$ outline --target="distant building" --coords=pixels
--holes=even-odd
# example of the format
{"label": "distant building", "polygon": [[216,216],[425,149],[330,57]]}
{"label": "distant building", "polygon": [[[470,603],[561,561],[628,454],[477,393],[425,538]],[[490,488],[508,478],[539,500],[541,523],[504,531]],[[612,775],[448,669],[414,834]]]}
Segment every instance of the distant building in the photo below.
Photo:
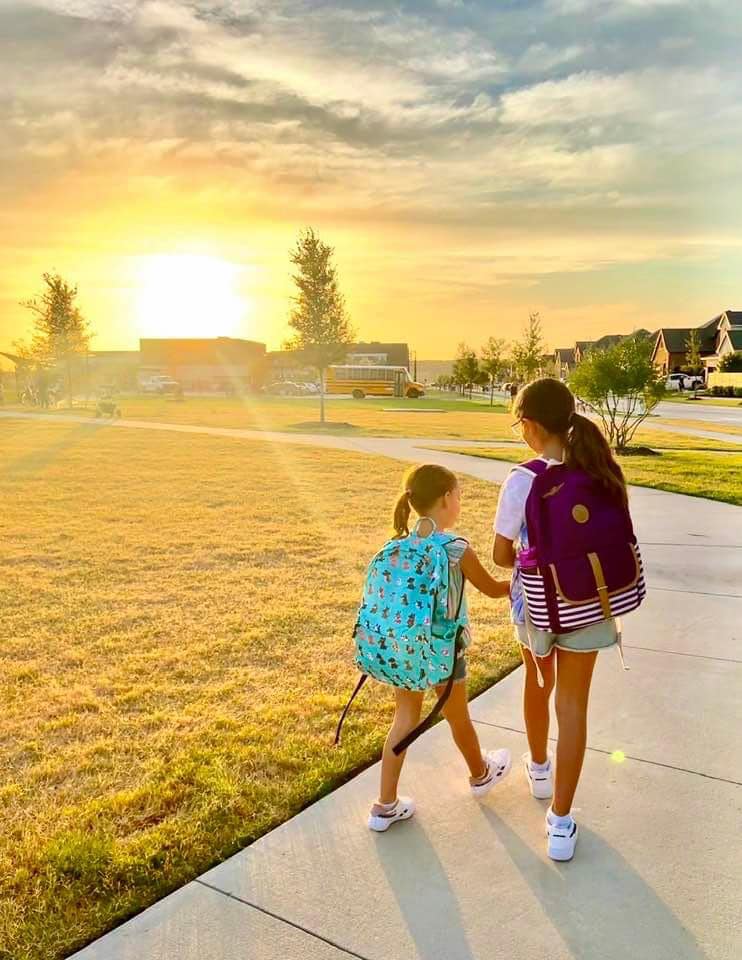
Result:
{"label": "distant building", "polygon": [[556,375],[561,379],[566,378],[574,368],[575,364],[575,348],[556,348],[554,355],[554,363]]}
{"label": "distant building", "polygon": [[[359,342],[347,345],[345,355],[339,362],[349,364],[392,366],[400,366],[410,369],[410,353],[408,343]],[[303,350],[283,350],[270,352],[267,356],[274,380],[316,380],[316,370]]]}
{"label": "distant building", "polygon": [[576,341],[574,352],[574,358],[575,364],[580,364],[590,350],[594,345],[596,341]]}
{"label": "distant building", "polygon": [[698,335],[701,360],[708,374],[716,371],[721,358],[727,354],[742,350],[742,311],[727,310],[698,327],[670,328],[662,328],[657,332],[652,359],[654,364],[665,374],[678,371],[686,365],[686,358],[691,331],[695,329]]}
{"label": "distant building", "polygon": [[253,341],[223,337],[211,339],[140,339],[140,379],[156,375],[167,375],[180,382],[184,390],[196,392],[239,392],[258,388],[265,382],[267,371],[265,344]]}

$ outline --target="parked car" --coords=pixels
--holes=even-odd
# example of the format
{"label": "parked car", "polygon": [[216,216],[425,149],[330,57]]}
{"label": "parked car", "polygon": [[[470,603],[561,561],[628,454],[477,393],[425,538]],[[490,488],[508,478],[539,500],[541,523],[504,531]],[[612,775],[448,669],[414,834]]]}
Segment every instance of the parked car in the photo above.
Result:
{"label": "parked car", "polygon": [[175,394],[182,393],[182,388],[180,382],[170,377],[162,375],[155,375],[141,381],[140,386],[141,390],[146,393],[167,394]]}
{"label": "parked car", "polygon": [[665,388],[669,391],[676,391],[700,389],[704,387],[704,381],[702,377],[698,375],[692,375],[679,372],[668,375]]}

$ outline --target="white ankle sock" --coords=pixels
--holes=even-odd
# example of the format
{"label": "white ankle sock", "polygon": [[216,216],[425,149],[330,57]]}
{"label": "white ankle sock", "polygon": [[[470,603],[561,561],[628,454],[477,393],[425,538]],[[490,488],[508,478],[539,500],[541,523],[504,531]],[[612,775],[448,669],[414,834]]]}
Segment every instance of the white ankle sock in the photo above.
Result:
{"label": "white ankle sock", "polygon": [[530,759],[530,767],[532,771],[540,772],[544,772],[550,768],[550,761],[548,758],[547,761],[543,763],[537,763]]}
{"label": "white ankle sock", "polygon": [[549,808],[548,815],[549,823],[553,826],[560,828],[564,828],[570,826],[572,822],[572,817],[570,813],[565,816],[559,816],[555,814],[551,808]]}

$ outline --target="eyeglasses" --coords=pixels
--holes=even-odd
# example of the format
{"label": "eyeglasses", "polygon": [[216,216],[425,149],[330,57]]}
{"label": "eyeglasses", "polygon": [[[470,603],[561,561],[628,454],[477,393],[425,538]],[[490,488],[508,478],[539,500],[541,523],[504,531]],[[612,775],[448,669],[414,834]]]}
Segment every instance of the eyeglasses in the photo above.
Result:
{"label": "eyeglasses", "polygon": [[511,430],[516,439],[523,440],[523,429],[522,431],[523,417],[511,424]]}

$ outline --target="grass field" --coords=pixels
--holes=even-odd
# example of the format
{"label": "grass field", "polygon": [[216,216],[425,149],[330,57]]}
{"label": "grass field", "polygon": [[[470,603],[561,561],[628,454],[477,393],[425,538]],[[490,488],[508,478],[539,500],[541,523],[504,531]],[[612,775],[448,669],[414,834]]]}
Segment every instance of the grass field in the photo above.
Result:
{"label": "grass field", "polygon": [[[348,399],[329,399],[326,405],[329,430],[340,434],[487,441],[512,440],[512,415],[502,406],[491,408],[487,401],[464,401],[443,397],[428,397],[417,400],[387,398],[356,401]],[[121,398],[120,403],[123,418],[208,426],[310,433],[315,432],[319,409],[317,399],[283,398],[261,396],[238,399],[195,397],[180,403],[161,397],[134,396]],[[662,449],[716,449],[724,447],[722,441],[642,428],[636,434],[635,443]],[[736,445],[734,436],[730,436],[730,449],[742,449],[742,432]],[[694,422],[690,426],[710,430],[708,423]],[[64,411],[59,411],[60,419],[66,415]]]}
{"label": "grass field", "polygon": [[[631,455],[618,458],[628,482],[632,484],[742,505],[742,453],[726,453],[706,451],[689,451],[665,450],[658,456]],[[513,462],[521,462],[527,458],[522,448],[505,447],[497,448],[467,448],[450,448],[451,452]]]}
{"label": "grass field", "polygon": [[[46,960],[63,956],[255,839],[340,783],[353,771],[378,755],[390,715],[388,699],[379,689],[364,691],[350,715],[341,750],[331,746],[335,722],[357,677],[350,661],[350,633],[364,565],[386,535],[386,520],[404,467],[382,458],[212,437],[102,429],[72,424],[0,421],[0,496],[3,504],[0,591],[0,679],[5,699],[0,721],[0,953],[3,960]],[[512,667],[517,655],[507,623],[507,603],[471,597],[477,640],[470,658],[471,690],[479,692]],[[484,555],[497,492],[492,485],[466,478],[461,529]]]}
{"label": "grass field", "polygon": [[742,425],[738,426],[733,424],[718,423],[715,421],[692,419],[685,420],[673,419],[659,419],[655,422],[671,427],[681,427],[699,430],[704,430],[712,432],[728,434],[735,436],[742,439]]}

